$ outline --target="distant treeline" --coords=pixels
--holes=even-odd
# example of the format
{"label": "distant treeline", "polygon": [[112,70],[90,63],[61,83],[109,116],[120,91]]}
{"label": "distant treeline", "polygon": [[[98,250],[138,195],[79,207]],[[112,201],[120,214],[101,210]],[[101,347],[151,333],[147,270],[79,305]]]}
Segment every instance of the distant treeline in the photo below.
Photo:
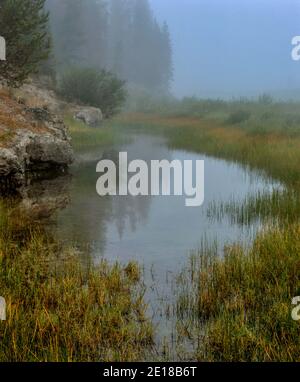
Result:
{"label": "distant treeline", "polygon": [[53,57],[48,63],[49,67],[55,67],[55,71],[62,72],[70,67],[78,66],[109,70],[132,85],[153,92],[168,93],[173,74],[172,59],[172,48],[168,26],[165,22],[160,26],[151,10],[148,0],[46,0],[46,7],[50,12],[50,25],[53,47]]}

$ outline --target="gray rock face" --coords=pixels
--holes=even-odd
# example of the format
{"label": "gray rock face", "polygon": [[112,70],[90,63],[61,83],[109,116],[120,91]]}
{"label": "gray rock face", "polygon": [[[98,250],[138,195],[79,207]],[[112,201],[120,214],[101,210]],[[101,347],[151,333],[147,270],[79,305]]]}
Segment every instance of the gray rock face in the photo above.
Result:
{"label": "gray rock face", "polygon": [[100,125],[103,120],[103,115],[100,109],[92,107],[83,107],[81,108],[76,110],[74,117],[76,119],[82,121],[86,124],[91,127],[96,127]]}
{"label": "gray rock face", "polygon": [[[0,133],[7,132],[10,134],[10,139],[3,144],[0,140],[0,188],[6,187],[13,188],[17,188],[21,186],[26,182],[26,176],[32,172],[45,171],[55,169],[62,169],[70,165],[73,161],[73,151],[66,127],[62,121],[54,115],[43,109],[27,109],[22,111],[22,116],[25,115],[24,120],[20,119],[13,121],[13,116],[9,114],[9,123],[13,122],[16,127],[12,130],[0,124]],[[20,128],[17,124],[20,123]]]}

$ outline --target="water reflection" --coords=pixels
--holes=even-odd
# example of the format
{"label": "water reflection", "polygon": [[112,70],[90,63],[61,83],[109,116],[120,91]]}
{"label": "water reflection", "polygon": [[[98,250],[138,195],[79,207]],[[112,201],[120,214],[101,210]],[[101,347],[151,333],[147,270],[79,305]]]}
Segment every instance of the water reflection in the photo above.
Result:
{"label": "water reflection", "polygon": [[28,179],[26,185],[19,188],[18,193],[13,203],[15,210],[19,210],[24,215],[33,220],[46,222],[58,211],[65,209],[71,200],[70,193],[71,175],[67,174],[53,174],[47,178],[43,173],[43,177],[39,177],[34,179]]}
{"label": "water reflection", "polygon": [[[208,219],[211,202],[216,203],[228,202],[233,199],[242,201],[245,197],[259,191],[270,192],[279,185],[265,178],[260,174],[248,171],[237,164],[211,158],[202,155],[170,150],[163,138],[140,134],[132,136],[130,142],[114,147],[109,148],[104,152],[96,152],[81,157],[80,161],[73,167],[73,178],[71,188],[71,202],[66,209],[58,215],[56,232],[63,240],[83,246],[90,245],[94,259],[104,256],[109,259],[125,262],[135,259],[150,269],[153,264],[163,275],[168,271],[177,271],[185,261],[191,249],[197,248],[203,236],[213,239],[217,238],[220,246],[233,241],[241,241],[248,239],[249,231],[237,224],[230,224],[226,221]],[[111,159],[117,162],[119,151],[128,151],[128,160],[141,159],[149,163],[152,159],[182,160],[205,159],[205,202],[203,206],[194,208],[185,208],[185,196],[155,197],[135,197],[129,196],[99,197],[96,192],[96,184],[99,174],[96,173],[96,164],[102,158]],[[259,221],[255,221],[250,231],[252,233],[259,228]]]}

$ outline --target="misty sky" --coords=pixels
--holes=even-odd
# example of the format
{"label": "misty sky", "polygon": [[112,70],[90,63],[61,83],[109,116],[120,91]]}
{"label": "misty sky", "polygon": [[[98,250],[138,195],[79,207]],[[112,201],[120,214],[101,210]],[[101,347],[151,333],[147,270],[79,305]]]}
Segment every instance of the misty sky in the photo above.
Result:
{"label": "misty sky", "polygon": [[267,91],[282,92],[300,90],[300,61],[296,62],[291,60],[291,40],[293,36],[300,35],[300,0],[150,0],[155,14],[160,21],[166,20],[169,24],[173,42],[175,71],[174,92],[180,96],[188,95],[211,96],[232,96],[253,95]]}

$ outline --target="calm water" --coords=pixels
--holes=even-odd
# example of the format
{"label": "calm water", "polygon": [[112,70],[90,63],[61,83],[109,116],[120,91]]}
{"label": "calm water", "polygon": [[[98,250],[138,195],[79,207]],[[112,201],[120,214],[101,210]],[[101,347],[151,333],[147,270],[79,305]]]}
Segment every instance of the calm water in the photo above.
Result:
{"label": "calm water", "polygon": [[[94,261],[104,258],[125,263],[132,259],[137,261],[145,268],[145,278],[148,289],[147,299],[150,303],[149,308],[153,310],[155,318],[159,323],[160,311],[158,300],[172,300],[170,281],[172,276],[181,270],[187,262],[191,251],[198,247],[203,236],[210,240],[217,239],[221,249],[224,244],[238,241],[247,243],[260,226],[259,220],[251,227],[243,227],[230,223],[226,219],[222,221],[209,219],[207,213],[210,202],[242,201],[245,197],[260,191],[270,191],[279,185],[257,173],[248,170],[236,164],[196,154],[169,149],[163,138],[146,135],[132,135],[126,143],[103,149],[81,154],[71,171],[73,175],[68,185],[68,202],[56,216],[54,230],[64,242],[75,244],[89,254]],[[96,171],[96,164],[101,158],[111,159],[117,158],[119,151],[128,151],[129,160],[142,159],[148,162],[153,159],[180,159],[205,160],[205,203],[201,207],[193,208],[185,207],[185,197],[129,197],[99,197],[96,192],[96,182],[98,178]],[[165,326],[161,331],[167,333]]]}
{"label": "calm water", "polygon": [[[58,213],[56,224],[57,234],[65,241],[76,243],[80,247],[90,247],[90,254],[95,259],[102,257],[123,262],[134,259],[148,267],[153,265],[161,272],[178,270],[185,262],[190,250],[197,248],[204,235],[209,238],[217,238],[220,244],[236,241],[244,241],[259,228],[259,223],[249,230],[236,225],[231,225],[226,221],[214,221],[207,217],[208,206],[213,202],[228,202],[232,200],[244,200],[246,196],[262,191],[270,191],[279,185],[257,173],[247,170],[239,165],[197,154],[169,149],[163,138],[140,134],[132,135],[129,143],[80,155],[72,170],[73,175],[69,185],[70,200],[67,206]],[[142,159],[148,162],[152,159],[167,159],[192,160],[203,159],[205,163],[205,203],[200,207],[185,207],[185,196],[133,197],[129,196],[101,197],[96,194],[96,182],[99,176],[96,172],[96,164],[101,158],[117,159],[119,151],[127,151],[129,160]]]}

